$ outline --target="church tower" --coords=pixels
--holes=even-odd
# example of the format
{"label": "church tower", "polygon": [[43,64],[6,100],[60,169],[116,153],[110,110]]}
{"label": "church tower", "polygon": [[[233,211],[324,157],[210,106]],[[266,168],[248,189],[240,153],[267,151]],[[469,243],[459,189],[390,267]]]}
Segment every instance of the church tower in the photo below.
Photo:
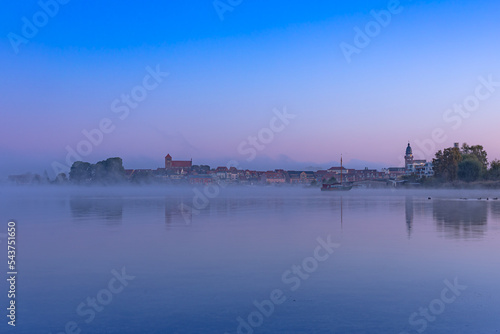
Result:
{"label": "church tower", "polygon": [[412,149],[410,145],[410,143],[408,143],[408,145],[406,149],[405,160],[405,169],[408,169],[408,166],[411,164],[413,164],[413,158]]}
{"label": "church tower", "polygon": [[172,158],[169,153],[165,158],[165,169],[169,169],[172,168]]}

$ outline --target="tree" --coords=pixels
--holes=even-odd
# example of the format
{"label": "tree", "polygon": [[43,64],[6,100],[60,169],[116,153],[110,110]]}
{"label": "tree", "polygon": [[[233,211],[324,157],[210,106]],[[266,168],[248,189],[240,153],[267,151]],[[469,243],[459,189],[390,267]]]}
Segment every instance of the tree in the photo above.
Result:
{"label": "tree", "polygon": [[46,170],[45,170],[43,175],[42,182],[45,183],[50,183],[50,179]]}
{"label": "tree", "polygon": [[33,176],[32,183],[38,184],[41,184],[43,180],[41,176],[39,174],[36,174]]}
{"label": "tree", "polygon": [[445,148],[444,151],[439,150],[435,155],[435,157],[433,160],[433,168],[435,175],[435,177],[444,179],[451,182],[457,179],[458,173],[458,165],[463,159],[462,155],[459,149],[455,147]]}
{"label": "tree", "polygon": [[68,182],[68,179],[66,174],[64,173],[59,173],[56,177],[53,182],[57,184],[63,184]]}
{"label": "tree", "polygon": [[91,164],[87,162],[78,161],[73,164],[70,171],[70,181],[76,183],[82,183],[97,182],[105,184],[121,182],[125,180],[125,170],[124,170],[121,158],[115,157],[117,158],[109,158],[95,164]]}
{"label": "tree", "polygon": [[458,168],[458,175],[459,179],[467,182],[471,182],[475,181],[481,177],[483,169],[482,163],[474,157],[475,158],[469,158],[459,163]]}
{"label": "tree", "polygon": [[475,157],[480,163],[482,167],[482,171],[486,171],[488,166],[487,153],[484,149],[482,145],[480,145],[468,146],[466,142],[462,146],[461,152],[464,160],[468,159],[470,157]]}
{"label": "tree", "polygon": [[72,164],[70,171],[70,181],[76,183],[87,183],[91,181],[92,179],[92,165],[87,162],[77,161]]}
{"label": "tree", "polygon": [[191,168],[192,171],[198,174],[207,174],[210,170],[210,166],[206,165],[193,165]]}
{"label": "tree", "polygon": [[490,169],[488,171],[487,175],[488,179],[495,180],[499,180],[500,178],[500,160],[493,160],[490,165]]}
{"label": "tree", "polygon": [[118,157],[113,158],[109,158],[105,160],[99,162],[92,166],[92,174],[93,180],[103,183],[115,183],[123,181],[125,178],[125,171],[123,167],[122,159]]}

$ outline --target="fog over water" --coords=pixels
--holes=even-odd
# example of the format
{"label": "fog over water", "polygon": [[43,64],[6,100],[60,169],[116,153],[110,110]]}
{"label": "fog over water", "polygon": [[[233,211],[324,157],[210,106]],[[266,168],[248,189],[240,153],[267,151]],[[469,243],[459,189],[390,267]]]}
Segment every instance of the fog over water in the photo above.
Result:
{"label": "fog over water", "polygon": [[[18,325],[13,329],[2,323],[0,331],[8,333],[61,333],[69,322],[85,333],[415,333],[493,333],[500,329],[497,313],[500,305],[500,260],[498,256],[500,233],[500,192],[496,190],[387,190],[354,189],[348,192],[322,192],[317,188],[281,187],[211,187],[205,188],[146,186],[100,187],[20,187],[0,187],[0,210],[4,227],[0,234],[0,248],[4,247],[8,219],[17,222],[18,272]],[[120,292],[115,292],[109,282],[124,270],[130,279]],[[87,298],[97,300],[96,309],[89,305]],[[7,282],[1,282],[0,291],[7,291]]]}

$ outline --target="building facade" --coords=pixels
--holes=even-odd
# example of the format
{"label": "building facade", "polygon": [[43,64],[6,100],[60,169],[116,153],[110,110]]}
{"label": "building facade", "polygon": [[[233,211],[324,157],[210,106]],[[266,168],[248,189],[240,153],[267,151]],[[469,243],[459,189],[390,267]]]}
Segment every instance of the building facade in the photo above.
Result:
{"label": "building facade", "polygon": [[434,175],[433,166],[432,162],[428,162],[425,160],[419,160],[413,158],[412,149],[409,142],[406,149],[405,158],[405,175],[410,176],[415,176],[419,178],[427,177],[431,177]]}
{"label": "building facade", "polygon": [[192,166],[192,160],[188,161],[174,161],[169,153],[165,158],[165,170],[168,171],[172,171],[177,174],[182,174],[186,173],[191,170]]}

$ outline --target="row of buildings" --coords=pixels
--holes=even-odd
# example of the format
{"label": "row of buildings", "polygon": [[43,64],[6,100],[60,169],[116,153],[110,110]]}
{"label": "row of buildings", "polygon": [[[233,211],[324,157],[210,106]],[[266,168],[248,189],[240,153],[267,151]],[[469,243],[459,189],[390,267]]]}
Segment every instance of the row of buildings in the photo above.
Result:
{"label": "row of buildings", "polygon": [[408,144],[405,154],[405,167],[393,167],[385,168],[380,171],[367,168],[359,170],[342,167],[332,167],[326,170],[310,171],[296,171],[279,169],[271,171],[242,170],[235,167],[219,167],[212,169],[206,165],[193,165],[192,160],[173,160],[169,153],[165,158],[165,166],[156,170],[146,169],[125,169],[126,176],[131,179],[141,180],[143,178],[155,178],[159,180],[174,182],[187,182],[191,184],[207,184],[218,182],[245,184],[319,184],[333,179],[337,182],[351,182],[397,180],[404,176],[412,175],[418,178],[433,176],[432,163],[424,160],[414,160],[410,144]]}
{"label": "row of buildings", "polygon": [[[308,185],[314,183],[320,184],[326,181],[332,181],[332,177],[337,182],[351,182],[397,180],[405,176],[414,176],[415,178],[430,177],[434,175],[432,163],[424,160],[413,159],[412,149],[409,142],[404,155],[405,167],[391,167],[380,170],[366,168],[359,170],[342,167],[332,167],[326,170],[310,171],[296,171],[279,169],[271,171],[241,170],[234,167],[218,167],[214,169],[207,165],[193,165],[193,160],[174,160],[169,153],[165,158],[164,167],[153,169],[125,169],[125,178],[135,182],[156,182],[202,184],[207,184],[218,182],[245,184],[304,184]],[[35,174],[9,175],[9,182],[20,184],[37,184],[50,182],[47,175],[42,176]],[[65,174],[57,176],[53,183],[64,183],[68,181]]]}

